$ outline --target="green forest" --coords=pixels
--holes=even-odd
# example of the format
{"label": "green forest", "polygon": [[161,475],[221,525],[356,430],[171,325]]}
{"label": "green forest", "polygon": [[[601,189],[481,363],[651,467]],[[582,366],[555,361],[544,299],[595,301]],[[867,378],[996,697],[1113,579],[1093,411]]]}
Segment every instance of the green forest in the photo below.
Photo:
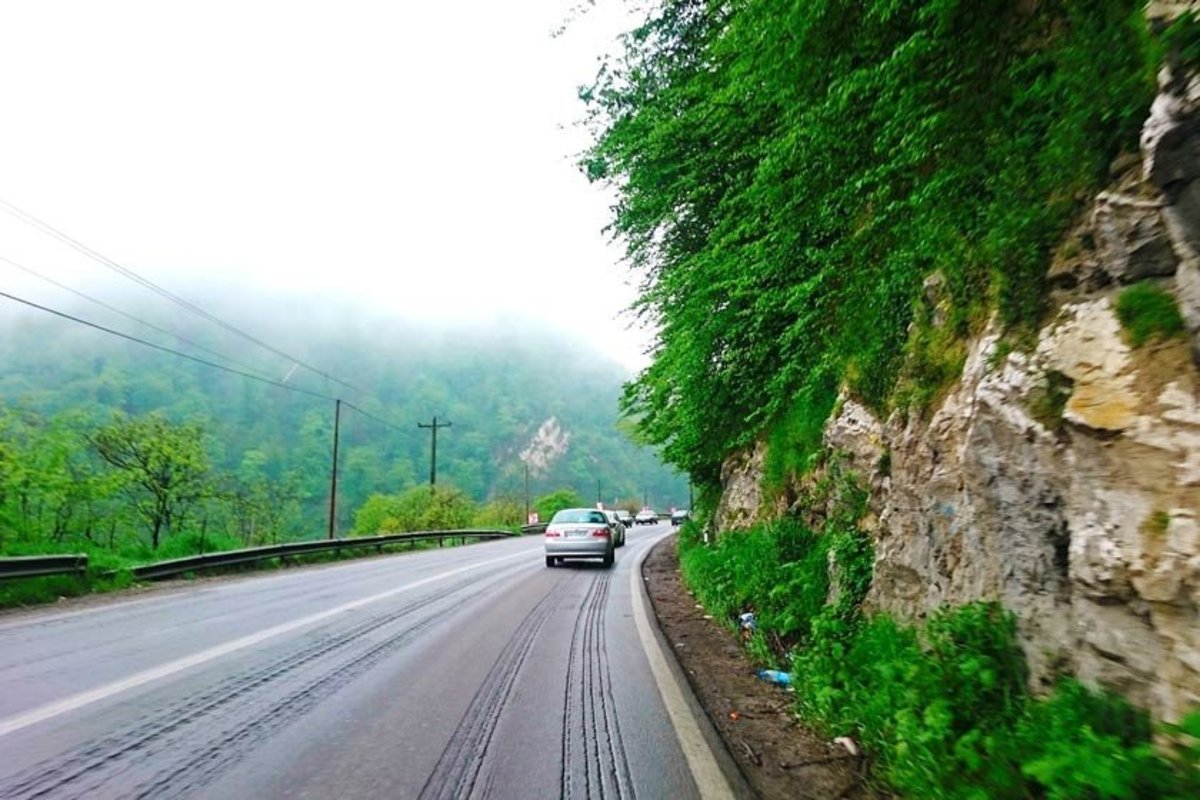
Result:
{"label": "green forest", "polygon": [[[244,297],[207,306],[224,319],[346,384],[323,377],[186,314],[159,324],[187,340],[183,343],[83,305],[77,314],[217,363],[286,384],[291,390],[213,368],[34,311],[6,307],[0,335],[0,553],[118,551],[147,558],[206,547],[248,545],[320,537],[327,534],[336,398],[341,398],[338,452],[337,533],[374,533],[395,525],[512,525],[523,523],[526,503],[596,502],[640,506],[644,500],[665,507],[687,503],[688,483],[621,430],[617,403],[628,372],[585,346],[529,323],[421,329],[383,318],[358,317],[351,308],[332,313],[312,301]],[[421,508],[421,514],[393,513],[415,487],[429,487],[431,444],[429,423],[439,420],[437,459],[438,508]],[[141,318],[162,318],[162,304],[131,300],[120,305]]]}

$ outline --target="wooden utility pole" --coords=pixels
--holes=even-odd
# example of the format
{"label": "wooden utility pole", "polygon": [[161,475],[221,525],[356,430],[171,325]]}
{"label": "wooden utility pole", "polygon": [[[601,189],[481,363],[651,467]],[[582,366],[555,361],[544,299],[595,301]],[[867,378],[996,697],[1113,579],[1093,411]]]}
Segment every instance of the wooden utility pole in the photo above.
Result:
{"label": "wooden utility pole", "polygon": [[337,469],[338,465],[338,452],[340,421],[340,399],[335,399],[335,419],[331,479],[331,489],[328,534],[329,539],[335,538],[336,526]]}
{"label": "wooden utility pole", "polygon": [[428,424],[418,423],[418,428],[431,430],[431,458],[430,481],[431,490],[435,487],[436,483],[437,447],[437,432],[439,428],[447,428],[453,425],[449,422],[439,423],[437,417],[434,415],[432,424]]}

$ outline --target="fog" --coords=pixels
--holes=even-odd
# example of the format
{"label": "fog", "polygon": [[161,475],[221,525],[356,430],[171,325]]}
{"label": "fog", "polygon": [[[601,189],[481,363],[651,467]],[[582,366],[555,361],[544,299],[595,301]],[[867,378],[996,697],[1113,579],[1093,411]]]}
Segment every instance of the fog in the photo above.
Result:
{"label": "fog", "polygon": [[[598,56],[615,48],[614,36],[632,25],[617,2],[599,5],[555,0],[405,4],[370,2],[212,2],[188,5],[132,0],[105,2],[49,0],[0,8],[0,66],[10,78],[0,88],[8,123],[0,163],[0,198],[163,287],[191,298],[254,298],[249,314],[267,317],[320,308],[331,320],[446,327],[462,332],[503,329],[532,321],[570,339],[582,338],[629,370],[644,366],[648,337],[620,313],[635,297],[618,247],[605,243],[610,198],[579,175],[573,159],[587,144],[575,89],[595,75]],[[9,213],[0,213],[0,256],[114,304],[130,298],[128,280]],[[3,290],[55,308],[84,308],[63,290],[0,261]],[[167,322],[180,310],[156,298]],[[0,315],[12,314],[13,303],[0,298]]]}

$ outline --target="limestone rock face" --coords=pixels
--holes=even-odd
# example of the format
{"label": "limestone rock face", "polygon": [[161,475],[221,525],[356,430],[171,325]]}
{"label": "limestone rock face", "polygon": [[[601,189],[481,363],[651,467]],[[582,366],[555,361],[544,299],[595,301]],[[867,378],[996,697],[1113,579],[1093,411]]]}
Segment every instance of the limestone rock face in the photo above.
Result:
{"label": "limestone rock face", "polygon": [[1038,354],[1045,367],[1063,374],[1074,383],[1064,411],[1065,418],[1074,423],[1099,431],[1122,431],[1135,422],[1138,399],[1133,386],[1134,376],[1130,368],[1130,349],[1123,341],[1119,323],[1113,313],[1108,297],[1093,302],[1074,305],[1063,310],[1060,320],[1039,343]]}
{"label": "limestone rock face", "polygon": [[761,486],[766,445],[760,443],[748,451],[736,454],[725,461],[721,470],[722,495],[714,516],[714,524],[717,530],[724,531],[746,528],[758,519],[763,510],[763,494]]}
{"label": "limestone rock face", "polygon": [[[1108,296],[1068,304],[1041,333],[1034,353],[997,356],[995,331],[980,337],[969,353],[961,384],[927,419],[896,417],[881,425],[860,405],[847,401],[827,427],[826,438],[871,485],[877,515],[875,579],[867,601],[870,608],[917,620],[943,604],[994,599],[1015,612],[1035,686],[1047,687],[1062,673],[1113,688],[1162,717],[1173,719],[1200,701],[1200,479],[1200,377],[1180,341],[1132,351],[1123,339]],[[1057,419],[1043,401],[1052,375],[1068,394]],[[882,450],[889,452],[890,476],[884,482],[870,476]]]}
{"label": "limestone rock face", "polygon": [[[1193,356],[1200,364],[1200,75],[1184,73],[1167,66],[1158,75],[1159,91],[1142,131],[1141,142],[1144,175],[1149,183],[1160,192],[1164,202],[1162,221],[1178,265],[1176,276],[1176,290],[1185,322],[1192,336]],[[1167,18],[1188,8],[1196,9],[1194,3],[1159,3],[1159,13]],[[1144,244],[1146,233],[1138,243]]]}
{"label": "limestone rock face", "polygon": [[1160,211],[1162,201],[1129,197],[1114,193],[1104,193],[1097,199],[1092,221],[1098,244],[1098,259],[1110,277],[1122,283],[1130,283],[1150,277],[1172,276],[1178,263]]}
{"label": "limestone rock face", "polygon": [[[1014,611],[1035,685],[1048,686],[1061,673],[1113,688],[1161,717],[1176,718],[1200,700],[1200,474],[1200,379],[1181,342],[1133,352],[1124,342],[1108,296],[1069,305],[1043,330],[1033,354],[1011,353],[997,360],[995,331],[975,341],[958,387],[927,420],[899,417],[880,424],[856,403],[846,402],[827,428],[827,441],[867,477],[876,451],[889,450],[890,475],[886,481],[870,479],[877,516],[875,580],[868,598],[869,608],[917,620],[943,604],[992,599]],[[1061,419],[1047,419],[1043,396],[1051,374],[1069,378]]]}

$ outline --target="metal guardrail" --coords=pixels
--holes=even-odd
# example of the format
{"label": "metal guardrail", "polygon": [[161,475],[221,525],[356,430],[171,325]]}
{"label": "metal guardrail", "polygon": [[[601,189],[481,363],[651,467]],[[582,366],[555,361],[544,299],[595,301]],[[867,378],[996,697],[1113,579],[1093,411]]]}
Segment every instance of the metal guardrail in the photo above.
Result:
{"label": "metal guardrail", "polygon": [[0,558],[0,579],[39,577],[66,574],[82,574],[87,570],[88,556],[84,554],[74,554],[70,555],[46,555]]}
{"label": "metal guardrail", "polygon": [[151,580],[165,578],[187,573],[297,555],[377,546],[380,550],[384,546],[409,542],[438,540],[440,545],[446,540],[474,538],[479,540],[507,538],[513,535],[510,531],[490,530],[451,530],[394,534],[297,542],[254,548],[220,552],[159,562],[131,569],[134,579]]}
{"label": "metal guardrail", "polygon": [[548,526],[548,523],[540,523],[538,524],[528,525],[522,526],[520,530],[523,535],[541,534],[544,533]]}
{"label": "metal guardrail", "polygon": [[[213,553],[158,562],[132,568],[133,578],[141,580],[154,580],[192,572],[304,554],[370,547],[378,548],[408,542],[437,540],[440,545],[449,540],[473,538],[479,540],[507,538],[513,536],[512,531],[488,530],[464,530],[430,531],[297,542]],[[88,567],[88,556],[81,555],[55,555],[0,558],[0,579],[12,579],[64,574],[83,574]]]}

